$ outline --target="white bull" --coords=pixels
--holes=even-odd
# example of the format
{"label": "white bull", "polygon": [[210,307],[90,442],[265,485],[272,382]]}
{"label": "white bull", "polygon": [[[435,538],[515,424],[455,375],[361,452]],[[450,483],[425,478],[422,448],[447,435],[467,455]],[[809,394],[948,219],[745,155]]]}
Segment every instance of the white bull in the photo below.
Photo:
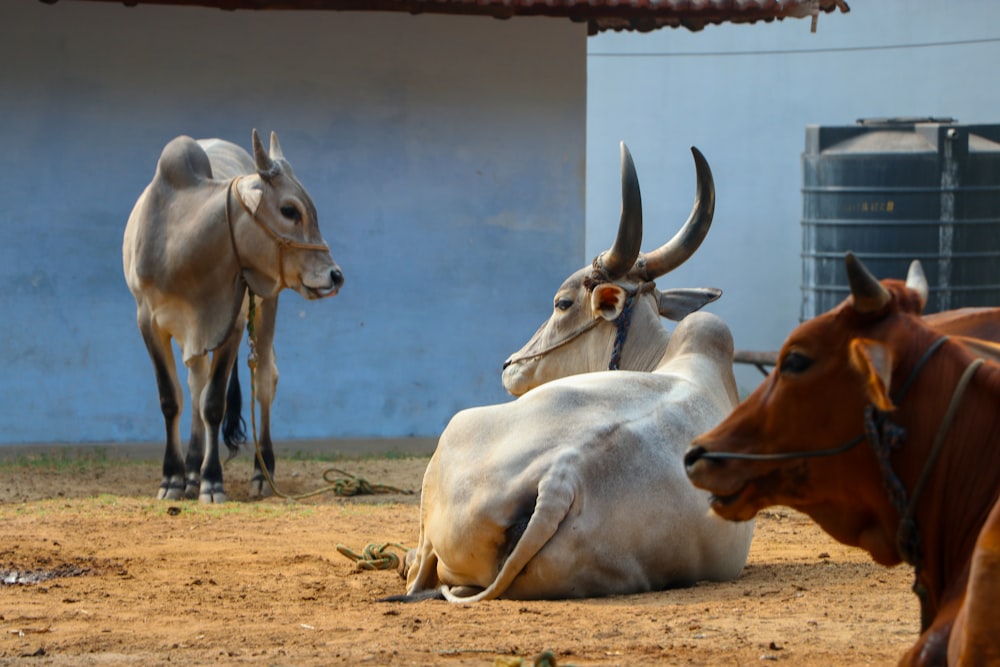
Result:
{"label": "white bull", "polygon": [[[261,409],[260,445],[269,475],[274,473],[274,460],[270,432],[270,410],[278,378],[273,345],[279,291],[288,286],[310,300],[335,295],[343,283],[343,276],[319,230],[315,206],[283,155],[274,132],[267,153],[256,130],[252,131],[253,157],[236,144],[217,139],[196,141],[188,136],[176,137],[163,149],[153,178],[133,208],[124,233],[123,260],[125,279],[137,303],[137,322],[154,367],[166,432],[166,445],[159,499],[197,496],[202,502],[224,502],[225,496],[219,452],[219,429],[224,419],[225,443],[235,450],[241,436],[239,385],[233,367],[248,312],[247,286],[255,293],[258,368],[254,387]],[[184,400],[170,340],[177,341],[186,368],[192,404],[191,434],[186,460],[182,455],[178,424]],[[256,460],[250,496],[268,493],[260,463]],[[226,403],[227,380],[230,384],[230,402]]]}
{"label": "white bull", "polygon": [[[641,201],[632,159],[622,144],[623,206],[618,238],[612,248],[595,259],[594,266],[574,273],[556,292],[552,316],[504,368],[504,386],[519,398],[512,402],[466,410],[456,414],[442,434],[423,481],[419,543],[407,556],[401,570],[407,580],[407,600],[438,596],[454,601],[476,601],[502,597],[520,599],[587,597],[657,590],[704,580],[729,580],[741,573],[750,547],[753,523],[727,523],[706,511],[707,495],[688,482],[681,457],[693,438],[728,415],[738,399],[733,370],[733,341],[728,327],[715,315],[691,312],[720,296],[717,289],[658,290],[652,282],[691,257],[707,233],[715,209],[711,170],[695,148],[699,195],[687,223],[670,242],[652,253],[641,255]],[[682,320],[671,335],[661,326],[660,315]]]}

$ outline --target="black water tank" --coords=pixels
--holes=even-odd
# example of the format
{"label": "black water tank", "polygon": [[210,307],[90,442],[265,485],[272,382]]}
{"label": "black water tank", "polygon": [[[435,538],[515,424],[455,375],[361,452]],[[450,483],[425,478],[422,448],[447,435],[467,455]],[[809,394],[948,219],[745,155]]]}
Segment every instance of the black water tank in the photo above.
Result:
{"label": "black water tank", "polygon": [[947,118],[860,120],[854,126],[807,126],[803,159],[803,247],[802,320],[809,319],[838,305],[849,293],[844,265],[844,252],[853,250],[877,278],[905,278],[911,259],[920,259],[931,287],[926,313],[968,306],[1000,306],[1000,125],[963,125]]}

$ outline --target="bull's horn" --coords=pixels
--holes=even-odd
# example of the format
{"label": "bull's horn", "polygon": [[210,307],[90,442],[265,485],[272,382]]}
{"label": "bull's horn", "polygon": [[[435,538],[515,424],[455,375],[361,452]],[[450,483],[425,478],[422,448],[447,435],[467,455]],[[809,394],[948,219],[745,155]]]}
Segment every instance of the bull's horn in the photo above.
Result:
{"label": "bull's horn", "polygon": [[284,156],[276,134],[273,130],[270,136],[270,149],[269,154],[272,160],[284,159]]}
{"label": "bull's horn", "polygon": [[272,176],[276,165],[265,150],[256,128],[252,129],[252,141],[255,164],[259,174],[266,178]]}
{"label": "bull's horn", "polygon": [[914,290],[920,297],[922,306],[926,305],[929,294],[929,288],[927,280],[921,264],[919,260],[914,259],[909,266],[906,282],[906,286]]}
{"label": "bull's horn", "polygon": [[884,307],[891,297],[887,289],[876,279],[853,253],[848,251],[845,258],[848,279],[854,303],[854,309],[858,312],[863,314],[877,311]]}
{"label": "bull's horn", "polygon": [[640,259],[640,263],[644,265],[642,277],[646,280],[653,280],[675,269],[689,259],[699,247],[708,233],[714,216],[715,202],[714,182],[711,170],[705,158],[695,146],[691,150],[695,161],[697,182],[696,189],[696,197],[688,219],[674,237],[658,249],[645,254]]}
{"label": "bull's horn", "polygon": [[625,143],[620,142],[621,162],[621,178],[622,196],[620,221],[616,240],[610,249],[600,254],[594,261],[595,267],[603,271],[609,280],[615,280],[625,275],[633,266],[640,253],[642,237],[642,209],[639,185],[633,159]]}

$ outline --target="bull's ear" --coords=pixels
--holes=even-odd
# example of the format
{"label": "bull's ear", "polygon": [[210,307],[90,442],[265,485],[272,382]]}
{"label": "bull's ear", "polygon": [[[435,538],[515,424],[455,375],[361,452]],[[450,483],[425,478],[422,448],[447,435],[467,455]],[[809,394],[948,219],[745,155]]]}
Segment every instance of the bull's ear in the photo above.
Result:
{"label": "bull's ear", "polygon": [[669,289],[662,292],[659,298],[658,310],[661,316],[674,321],[679,321],[688,315],[699,310],[706,305],[718,299],[722,294],[721,289],[711,288],[679,288],[677,289]]}
{"label": "bull's ear", "polygon": [[237,192],[244,206],[255,215],[260,204],[263,192],[263,188],[260,179],[251,175],[238,179],[236,186]]}
{"label": "bull's ear", "polygon": [[611,321],[618,317],[622,311],[627,297],[626,290],[620,286],[612,283],[602,283],[595,286],[591,294],[591,302],[592,310],[595,319],[599,317]]}
{"label": "bull's ear", "polygon": [[893,368],[893,362],[891,350],[885,344],[869,339],[858,338],[852,340],[850,344],[850,357],[852,366],[863,375],[869,400],[881,411],[888,411],[893,410],[894,406],[889,395],[889,390]]}

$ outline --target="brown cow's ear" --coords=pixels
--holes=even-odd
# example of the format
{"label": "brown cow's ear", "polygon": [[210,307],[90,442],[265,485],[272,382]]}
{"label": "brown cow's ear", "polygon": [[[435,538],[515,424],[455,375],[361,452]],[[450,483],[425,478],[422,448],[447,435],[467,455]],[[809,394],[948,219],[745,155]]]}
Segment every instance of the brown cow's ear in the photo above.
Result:
{"label": "brown cow's ear", "polygon": [[592,310],[595,319],[599,317],[611,321],[618,317],[622,311],[627,297],[626,290],[620,286],[612,283],[602,283],[595,286],[591,294],[591,302]]}
{"label": "brown cow's ear", "polygon": [[852,366],[865,377],[866,391],[869,399],[880,411],[890,411],[894,409],[889,393],[893,367],[893,361],[891,351],[885,344],[869,339],[858,338],[851,341],[850,346],[850,355]]}

